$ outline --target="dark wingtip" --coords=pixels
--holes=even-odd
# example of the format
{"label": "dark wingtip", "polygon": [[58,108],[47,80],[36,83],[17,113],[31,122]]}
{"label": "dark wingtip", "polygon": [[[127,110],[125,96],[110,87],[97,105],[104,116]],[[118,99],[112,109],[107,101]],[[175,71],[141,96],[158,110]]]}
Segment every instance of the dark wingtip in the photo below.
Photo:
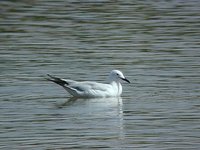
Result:
{"label": "dark wingtip", "polygon": [[[50,78],[52,78],[53,77],[49,74],[46,75],[49,76],[47,77],[44,77],[44,79],[46,79],[48,81],[54,81],[51,79]],[[49,77],[51,77],[49,78],[48,77]]]}
{"label": "dark wingtip", "polygon": [[66,85],[64,84],[68,85],[68,83],[60,78],[52,76],[53,75],[47,74],[48,77],[50,77],[50,78],[46,78],[46,80],[51,81],[62,86]]}
{"label": "dark wingtip", "polygon": [[55,80],[60,80],[60,78],[53,76],[49,74],[46,75],[51,78],[50,81]]}
{"label": "dark wingtip", "polygon": [[48,77],[52,78],[54,77],[49,74],[47,74]]}

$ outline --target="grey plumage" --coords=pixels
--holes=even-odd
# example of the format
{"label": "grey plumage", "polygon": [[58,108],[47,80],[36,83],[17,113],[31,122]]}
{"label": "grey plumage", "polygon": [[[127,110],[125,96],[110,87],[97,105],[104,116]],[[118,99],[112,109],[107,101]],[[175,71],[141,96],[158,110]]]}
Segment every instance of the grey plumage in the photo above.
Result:
{"label": "grey plumage", "polygon": [[47,80],[55,83],[61,86],[72,95],[75,97],[116,97],[121,95],[122,91],[122,87],[120,81],[121,80],[123,80],[129,83],[130,83],[119,70],[112,70],[108,77],[109,81],[109,83],[107,84],[100,83],[92,81],[84,81],[80,82],[72,80],[67,79],[63,79],[56,77],[53,76],[49,74],[47,74],[49,78],[47,78]]}

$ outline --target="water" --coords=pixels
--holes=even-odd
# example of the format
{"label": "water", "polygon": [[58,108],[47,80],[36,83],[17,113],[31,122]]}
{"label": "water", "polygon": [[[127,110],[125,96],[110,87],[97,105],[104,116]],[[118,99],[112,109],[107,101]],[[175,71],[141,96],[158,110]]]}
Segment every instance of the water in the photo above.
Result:
{"label": "water", "polygon": [[[175,1],[112,1],[103,0],[95,1],[53,1],[49,0],[21,1],[6,1],[0,1],[0,69],[0,149],[101,149],[161,149],[165,150],[172,149],[200,149],[200,100],[200,75],[200,36],[199,32],[200,22],[199,10],[200,2],[196,0],[186,1],[179,0]],[[61,88],[44,80],[45,75],[49,73],[62,77],[80,80],[94,80],[105,83],[106,75],[113,69],[121,69],[132,84],[123,83],[123,94],[121,98],[99,99],[70,99],[70,95]]]}

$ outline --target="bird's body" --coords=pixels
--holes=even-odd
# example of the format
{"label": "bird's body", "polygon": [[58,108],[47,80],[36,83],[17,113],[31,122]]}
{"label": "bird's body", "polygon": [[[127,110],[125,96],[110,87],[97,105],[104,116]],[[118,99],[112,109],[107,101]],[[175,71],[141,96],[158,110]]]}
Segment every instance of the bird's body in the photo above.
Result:
{"label": "bird's body", "polygon": [[119,97],[122,93],[122,87],[120,81],[120,79],[124,80],[130,83],[123,75],[119,70],[112,70],[109,76],[109,83],[107,84],[100,83],[96,82],[88,81],[78,82],[78,81],[62,79],[48,75],[51,78],[48,78],[48,80],[60,85],[61,86],[73,96],[76,97]]}

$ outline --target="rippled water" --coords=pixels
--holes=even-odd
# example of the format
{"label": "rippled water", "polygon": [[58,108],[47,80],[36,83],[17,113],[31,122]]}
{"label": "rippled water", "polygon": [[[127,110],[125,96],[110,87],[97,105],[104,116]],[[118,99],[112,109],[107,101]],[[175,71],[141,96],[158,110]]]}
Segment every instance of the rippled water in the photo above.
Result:
{"label": "rippled water", "polygon": [[[19,1],[5,0],[0,2],[0,94],[0,149],[107,149],[174,149],[200,149],[200,100],[200,35],[199,31],[200,23],[199,11],[200,7],[200,1],[196,0],[186,1],[182,0],[166,1],[122,1],[106,0],[66,1],[36,0],[32,1],[24,0]],[[121,69],[132,83],[123,85],[123,94],[121,98],[99,99],[70,99],[70,95],[61,88],[44,80],[45,74],[50,73],[62,77],[80,80],[96,80],[100,82],[105,82],[106,76],[113,69]]]}

